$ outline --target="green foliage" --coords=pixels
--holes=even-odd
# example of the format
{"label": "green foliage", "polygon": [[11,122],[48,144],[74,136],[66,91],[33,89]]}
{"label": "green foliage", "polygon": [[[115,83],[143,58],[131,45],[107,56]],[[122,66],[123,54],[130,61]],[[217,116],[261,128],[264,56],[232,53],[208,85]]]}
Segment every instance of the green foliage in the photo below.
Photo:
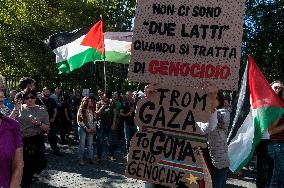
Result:
{"label": "green foliage", "polygon": [[[102,14],[104,22],[104,31],[131,31],[133,26],[134,10],[136,2],[135,0],[58,0],[0,0],[0,73],[7,77],[18,78],[25,76],[30,76],[36,78],[42,85],[54,86],[60,84],[68,89],[74,87],[85,87],[90,82],[94,89],[102,86],[103,81],[102,68],[95,68],[89,65],[68,75],[59,75],[55,63],[55,55],[47,48],[43,42],[47,37],[55,33],[63,31],[68,31],[96,23]],[[283,79],[284,53],[284,0],[246,0],[246,6],[243,42],[243,53],[241,65],[242,71],[246,60],[246,54],[251,53],[269,81],[277,79]],[[108,72],[108,90],[121,90],[120,86],[129,84],[124,73],[115,74],[116,70],[125,68],[113,66],[107,68]],[[139,86],[134,84],[134,88]]]}
{"label": "green foliage", "polygon": [[284,67],[283,69],[284,61],[284,0],[264,0],[260,1],[252,0],[246,0],[246,9],[243,41],[244,51],[243,60],[247,59],[246,58],[247,53],[253,54],[252,55],[258,65],[266,76],[267,80],[271,82],[276,79],[280,79],[284,80]]}
{"label": "green foliage", "polygon": [[[116,1],[114,0],[72,0],[57,0],[0,0],[0,65],[0,73],[9,78],[19,78],[25,76],[30,76],[36,78],[38,82],[43,83],[42,85],[48,85],[52,86],[60,84],[65,85],[69,84],[75,87],[79,84],[78,80],[80,71],[75,72],[68,75],[59,75],[55,63],[55,55],[46,46],[43,41],[49,36],[55,33],[63,31],[69,31],[96,23],[102,14],[104,21],[104,31],[127,31],[131,30],[135,4],[135,0]],[[70,77],[75,77],[73,84]]]}

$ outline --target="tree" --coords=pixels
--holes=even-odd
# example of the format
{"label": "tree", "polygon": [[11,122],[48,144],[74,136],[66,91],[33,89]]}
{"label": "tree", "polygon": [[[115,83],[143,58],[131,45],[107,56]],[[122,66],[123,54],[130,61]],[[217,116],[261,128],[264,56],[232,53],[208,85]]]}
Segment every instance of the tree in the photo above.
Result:
{"label": "tree", "polygon": [[[104,31],[131,31],[133,26],[133,22],[136,0],[73,0],[71,4],[69,0],[0,0],[0,73],[7,77],[18,78],[25,76],[35,77],[45,85],[55,86],[61,83],[64,85],[80,86],[79,78],[83,80],[80,76],[82,70],[75,71],[69,75],[59,75],[55,63],[55,55],[46,46],[43,41],[49,36],[55,33],[63,31],[69,31],[96,23],[102,14],[104,21]],[[284,13],[283,9],[284,5],[284,0],[247,0],[246,4],[243,41],[243,51],[241,67],[243,68],[245,63],[247,53],[251,53],[269,81],[280,79],[284,80]],[[120,75],[112,76],[110,82],[117,80],[122,83],[125,77]],[[116,86],[113,82],[109,84]]]}
{"label": "tree", "polygon": [[268,81],[272,81],[276,79],[280,79],[284,80],[284,42],[284,13],[283,9],[284,5],[284,0],[246,0],[246,8],[244,29],[243,46],[244,53],[243,56],[243,60],[246,59],[246,54],[249,53],[253,56],[256,62],[266,77]]}
{"label": "tree", "polygon": [[[103,16],[105,28],[105,31],[131,31],[134,12],[135,0],[125,0],[121,1],[109,0],[90,0],[86,1],[78,0],[73,0],[71,4],[69,0],[0,0],[0,53],[0,71],[3,76],[17,78],[25,76],[30,76],[39,79],[44,80],[44,85],[56,85],[63,81],[68,82],[71,75],[59,75],[55,63],[55,55],[46,46],[43,41],[49,36],[55,33],[65,31],[69,31],[93,24],[98,21],[101,15]],[[78,77],[78,71],[71,74],[74,77]],[[75,80],[74,83],[69,83],[75,85],[79,83]]]}

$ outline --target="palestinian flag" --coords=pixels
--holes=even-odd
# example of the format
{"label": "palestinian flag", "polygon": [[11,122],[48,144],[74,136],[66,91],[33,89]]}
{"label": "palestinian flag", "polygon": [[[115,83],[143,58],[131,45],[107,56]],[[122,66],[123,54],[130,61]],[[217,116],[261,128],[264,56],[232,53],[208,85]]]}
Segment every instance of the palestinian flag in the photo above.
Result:
{"label": "palestinian flag", "polygon": [[132,38],[133,34],[132,32],[106,32],[104,33],[105,53],[105,60],[111,63],[117,63],[128,64],[130,59],[131,51]]}
{"label": "palestinian flag", "polygon": [[235,173],[242,169],[251,159],[253,155],[253,153],[263,134],[270,125],[273,122],[280,118],[284,112],[283,103],[272,89],[262,73],[255,63],[251,56],[248,57],[249,62],[248,63],[243,77],[241,90],[240,90],[236,112],[231,131],[228,138],[228,142],[230,165],[230,169]]}
{"label": "palestinian flag", "polygon": [[93,27],[87,27],[69,32],[63,32],[55,34],[49,37],[44,43],[48,44],[56,55],[56,62],[60,73],[68,73],[80,67],[84,64],[93,61],[98,60],[102,60],[104,57],[104,41],[103,28],[103,24],[102,20],[98,21]]}

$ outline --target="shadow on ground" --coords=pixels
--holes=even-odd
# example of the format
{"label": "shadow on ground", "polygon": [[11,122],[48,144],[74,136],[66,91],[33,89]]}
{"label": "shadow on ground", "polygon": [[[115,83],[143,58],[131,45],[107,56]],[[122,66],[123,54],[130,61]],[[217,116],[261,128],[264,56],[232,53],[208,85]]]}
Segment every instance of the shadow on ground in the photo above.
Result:
{"label": "shadow on ground", "polygon": [[[39,179],[40,181],[33,184],[30,188],[36,188],[79,187],[105,187],[110,188],[123,187],[134,187],[132,188],[144,187],[143,182],[138,180],[129,179],[124,176],[124,172],[126,167],[126,160],[125,153],[121,149],[117,149],[115,153],[118,162],[113,162],[106,159],[107,157],[107,148],[105,145],[104,149],[103,160],[101,164],[94,164],[96,165],[87,164],[84,166],[80,166],[77,159],[78,143],[74,140],[69,140],[69,145],[60,145],[61,151],[64,156],[57,156],[53,155],[49,145],[47,145],[46,153],[48,161],[48,165],[46,169],[40,174]],[[229,179],[225,188],[244,188],[248,187],[250,188],[255,187],[255,177],[254,168],[255,164],[253,160],[248,167],[243,170],[244,175],[243,177],[239,177],[235,175],[230,175]],[[96,153],[96,146],[94,143],[94,153]]]}
{"label": "shadow on ground", "polygon": [[[124,153],[119,149],[116,150],[116,155],[117,161],[113,162],[107,159],[107,147],[104,147],[104,152],[101,163],[93,165],[88,163],[84,166],[80,166],[77,159],[78,143],[71,140],[68,145],[60,145],[62,156],[57,156],[53,155],[51,150],[48,144],[46,150],[46,154],[48,161],[48,165],[46,169],[39,175],[40,182],[34,183],[32,187],[58,187],[78,187],[97,187],[99,181],[100,185],[104,187],[117,187],[117,185],[122,184],[126,181],[127,178],[124,175],[126,164],[126,158]],[[96,145],[94,145],[94,153],[96,153]]]}

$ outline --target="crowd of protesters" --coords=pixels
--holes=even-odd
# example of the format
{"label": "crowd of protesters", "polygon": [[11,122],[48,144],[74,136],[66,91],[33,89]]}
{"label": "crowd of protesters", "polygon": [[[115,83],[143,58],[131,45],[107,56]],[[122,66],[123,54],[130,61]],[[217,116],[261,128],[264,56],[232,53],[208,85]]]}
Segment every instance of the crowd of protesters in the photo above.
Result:
{"label": "crowd of protesters", "polygon": [[[4,78],[0,76],[0,162],[0,187],[28,187],[32,184],[34,174],[39,174],[46,168],[47,162],[45,155],[45,134],[53,154],[59,157],[63,155],[60,151],[59,145],[68,145],[71,138],[78,142],[78,165],[94,164],[99,165],[103,159],[103,147],[106,146],[108,151],[107,160],[116,161],[115,152],[118,147],[128,154],[130,141],[138,129],[134,122],[136,104],[139,99],[151,95],[155,88],[151,85],[146,87],[145,94],[141,92],[127,91],[124,96],[115,92],[109,97],[102,88],[97,91],[97,95],[91,94],[83,97],[78,91],[68,95],[58,87],[53,92],[47,87],[42,88],[40,93],[35,90],[35,80],[31,78],[22,78],[19,83],[21,91],[17,93],[14,89],[6,92],[8,96],[4,97]],[[231,113],[230,98],[223,97],[223,93],[214,91],[211,98],[212,114],[208,123],[198,125],[208,138],[208,148],[202,151],[209,165],[212,176],[213,187],[220,188],[225,187],[229,169],[228,149],[226,143]],[[284,187],[284,155],[284,127],[282,118],[270,126],[256,150],[257,162],[257,187]],[[283,86],[280,81],[275,81],[270,85],[283,102],[284,98]],[[165,187],[148,183],[145,187]],[[94,152],[94,142],[96,142],[96,152]],[[84,154],[87,147],[87,155]]]}
{"label": "crowd of protesters", "polygon": [[[102,89],[98,90],[97,96],[91,94],[87,96],[82,96],[78,91],[68,95],[62,91],[59,87],[55,88],[53,93],[48,87],[41,88],[41,93],[35,90],[36,81],[31,78],[23,78],[19,81],[20,93],[12,89],[8,91],[4,89],[4,79],[1,75],[0,108],[0,119],[2,124],[9,126],[16,126],[12,136],[15,142],[12,150],[16,150],[15,156],[9,156],[17,162],[10,160],[5,167],[7,168],[13,163],[12,172],[18,168],[22,171],[11,176],[6,175],[9,171],[4,173],[0,170],[0,186],[5,188],[10,186],[19,187],[20,182],[22,187],[29,187],[32,183],[34,179],[34,174],[38,174],[46,168],[47,164],[47,160],[45,156],[45,134],[53,154],[59,157],[64,154],[60,151],[60,145],[68,145],[70,140],[78,143],[78,159],[79,165],[94,164],[98,164],[102,161],[105,139],[108,152],[107,160],[116,161],[115,154],[115,148],[120,147],[125,153],[128,151],[130,139],[138,129],[134,124],[134,105],[137,101],[138,97],[142,97],[143,92],[137,93],[128,90],[125,95],[120,95],[116,92],[109,98]],[[2,126],[0,126],[0,141],[6,136],[1,134]],[[21,159],[22,158],[25,164],[22,169]],[[96,153],[93,147],[94,142],[96,142]],[[87,154],[84,158],[85,149],[85,145],[87,149]],[[5,97],[4,92],[9,94]],[[14,182],[17,177],[18,183]],[[1,179],[5,177],[5,181]]]}

